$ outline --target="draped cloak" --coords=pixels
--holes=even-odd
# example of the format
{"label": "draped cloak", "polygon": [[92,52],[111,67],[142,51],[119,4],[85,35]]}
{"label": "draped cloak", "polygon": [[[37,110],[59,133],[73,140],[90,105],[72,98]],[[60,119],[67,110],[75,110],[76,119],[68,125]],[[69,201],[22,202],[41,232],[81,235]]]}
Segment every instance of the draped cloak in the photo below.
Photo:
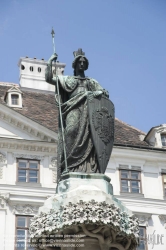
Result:
{"label": "draped cloak", "polygon": [[[91,135],[88,113],[88,105],[87,100],[88,92],[98,91],[103,89],[95,79],[85,77],[84,80],[86,84],[86,87],[83,92],[79,90],[79,79],[83,80],[79,77],[73,76],[60,76],[60,75],[51,79],[51,83],[55,85],[55,93],[57,94],[56,84],[57,78],[59,83],[59,90],[61,98],[61,107],[65,141],[66,146],[67,162],[68,171],[73,172],[79,172],[92,173],[99,172],[98,162],[96,156],[95,149]],[[58,148],[57,157],[58,171],[57,176],[58,182],[65,168],[61,128],[60,119],[59,120]],[[56,94],[55,97],[57,106],[59,106],[58,101],[58,97]],[[46,81],[50,82],[47,75]],[[74,95],[71,94],[74,93]]]}

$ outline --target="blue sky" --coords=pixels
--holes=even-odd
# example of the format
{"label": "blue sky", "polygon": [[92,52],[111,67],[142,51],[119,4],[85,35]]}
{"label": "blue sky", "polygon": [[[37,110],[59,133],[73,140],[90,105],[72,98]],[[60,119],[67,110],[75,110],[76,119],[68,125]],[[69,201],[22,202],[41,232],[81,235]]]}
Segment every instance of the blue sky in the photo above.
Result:
{"label": "blue sky", "polygon": [[0,81],[19,83],[19,70],[17,65],[19,58],[24,56],[48,59],[52,53],[52,41],[50,33],[53,25],[56,34],[55,39],[58,56],[58,60],[67,64],[65,72],[66,75],[72,75],[73,71],[71,66],[73,59],[73,51],[82,48],[90,62],[89,68],[86,72],[87,76],[95,78],[110,94],[110,98],[115,104],[116,117],[125,122],[147,133],[152,127],[166,122],[166,110],[165,106],[166,94],[166,0],[46,0],[6,0],[0,2]]}

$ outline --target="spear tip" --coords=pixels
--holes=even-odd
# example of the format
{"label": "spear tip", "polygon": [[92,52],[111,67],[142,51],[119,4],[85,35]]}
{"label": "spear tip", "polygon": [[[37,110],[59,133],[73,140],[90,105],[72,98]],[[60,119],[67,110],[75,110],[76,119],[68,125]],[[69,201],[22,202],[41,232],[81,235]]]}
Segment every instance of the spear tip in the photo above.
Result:
{"label": "spear tip", "polygon": [[52,29],[51,34],[53,38],[55,34],[55,33],[53,28],[52,26]]}

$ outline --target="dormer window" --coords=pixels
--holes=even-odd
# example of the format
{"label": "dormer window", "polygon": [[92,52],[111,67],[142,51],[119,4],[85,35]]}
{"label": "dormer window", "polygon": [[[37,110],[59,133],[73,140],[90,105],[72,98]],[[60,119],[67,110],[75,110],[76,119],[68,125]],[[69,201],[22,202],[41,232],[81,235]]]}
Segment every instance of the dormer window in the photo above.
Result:
{"label": "dormer window", "polygon": [[17,94],[11,94],[11,101],[12,105],[18,105],[19,103],[19,95]]}
{"label": "dormer window", "polygon": [[161,124],[161,125],[151,128],[151,129],[146,136],[144,140],[151,146],[154,147],[159,148],[166,147],[166,124]]}
{"label": "dormer window", "polygon": [[8,106],[13,107],[22,108],[22,93],[18,87],[14,86],[13,87],[9,89],[6,93],[5,98],[5,100]]}
{"label": "dormer window", "polygon": [[161,138],[162,146],[166,147],[166,134],[161,134]]}

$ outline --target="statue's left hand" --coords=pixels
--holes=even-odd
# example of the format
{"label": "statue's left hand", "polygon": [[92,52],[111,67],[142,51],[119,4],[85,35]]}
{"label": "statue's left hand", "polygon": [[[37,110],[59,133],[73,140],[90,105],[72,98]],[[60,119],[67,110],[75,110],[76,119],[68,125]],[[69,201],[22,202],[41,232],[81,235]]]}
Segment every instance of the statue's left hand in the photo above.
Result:
{"label": "statue's left hand", "polygon": [[88,98],[89,100],[93,100],[92,99],[103,94],[103,91],[101,90],[97,90],[99,91],[95,91],[91,92],[93,91],[89,91],[87,92]]}
{"label": "statue's left hand", "polygon": [[99,95],[103,94],[103,91],[99,90],[100,91],[94,91],[93,94],[94,97],[101,96]]}
{"label": "statue's left hand", "polygon": [[90,101],[95,97],[96,97],[102,94],[102,91],[87,91],[87,96]]}
{"label": "statue's left hand", "polygon": [[99,91],[95,91],[91,92],[93,91],[88,91],[87,93],[89,100],[93,100],[92,99],[103,94],[107,96],[108,97],[106,93],[105,92],[109,93],[107,91],[103,90],[97,90]]}

